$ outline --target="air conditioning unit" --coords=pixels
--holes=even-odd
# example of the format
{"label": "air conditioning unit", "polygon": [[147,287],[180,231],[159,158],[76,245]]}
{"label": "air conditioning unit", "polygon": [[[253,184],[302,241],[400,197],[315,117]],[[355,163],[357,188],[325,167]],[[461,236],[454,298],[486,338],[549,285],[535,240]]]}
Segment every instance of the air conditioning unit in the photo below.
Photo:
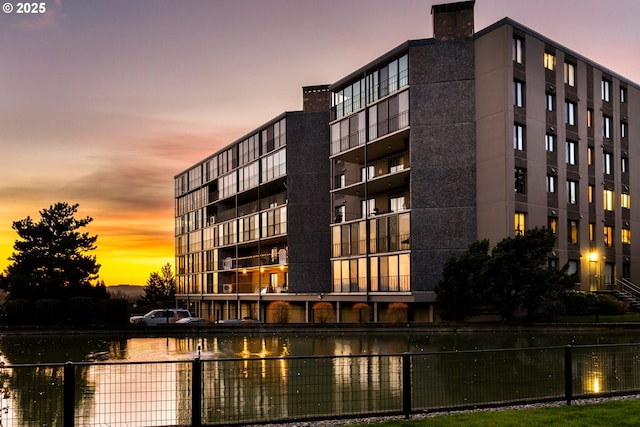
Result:
{"label": "air conditioning unit", "polygon": [[228,294],[233,293],[233,284],[223,284],[223,293]]}

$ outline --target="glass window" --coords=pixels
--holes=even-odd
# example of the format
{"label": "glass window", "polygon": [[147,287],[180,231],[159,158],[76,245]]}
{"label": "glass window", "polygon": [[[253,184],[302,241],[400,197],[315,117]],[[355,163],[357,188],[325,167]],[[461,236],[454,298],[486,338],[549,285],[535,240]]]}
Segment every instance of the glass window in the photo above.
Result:
{"label": "glass window", "polygon": [[523,52],[524,46],[524,39],[523,39],[519,37],[514,37],[513,40],[513,49],[512,51],[513,61],[519,64],[523,63],[524,56]]}
{"label": "glass window", "polygon": [[603,192],[604,210],[609,211],[613,211],[615,202],[614,203],[614,199],[615,201],[614,192],[611,190],[604,189]]}
{"label": "glass window", "polygon": [[566,101],[565,104],[565,123],[572,126],[576,124],[576,111],[577,107],[576,103],[570,101]]}
{"label": "glass window", "polygon": [[578,189],[578,185],[577,181],[569,180],[567,180],[567,203],[570,204],[577,204],[578,194],[577,195]]}
{"label": "glass window", "polygon": [[625,87],[620,87],[620,102],[622,103],[626,103],[627,101],[627,88]]}
{"label": "glass window", "polygon": [[626,157],[622,157],[621,160],[621,172],[623,173],[627,173],[628,171],[628,158]]}
{"label": "glass window", "polygon": [[621,242],[624,244],[631,244],[631,233],[630,229],[626,229],[625,228],[621,229]]}
{"label": "glass window", "polygon": [[570,63],[565,62],[564,67],[564,83],[570,86],[573,87],[575,86],[575,65]]}
{"label": "glass window", "polygon": [[621,193],[621,207],[623,208],[630,209],[630,195],[627,193]]}
{"label": "glass window", "polygon": [[567,164],[572,165],[576,165],[577,161],[577,151],[576,149],[577,143],[573,141],[569,140],[566,141],[565,150],[565,159]]}
{"label": "glass window", "polygon": [[545,106],[546,110],[551,112],[555,110],[555,95],[551,93],[546,93],[546,98]]}
{"label": "glass window", "polygon": [[605,115],[603,115],[603,137],[606,138],[612,138],[612,121],[613,121],[612,117]]}
{"label": "glass window", "polygon": [[554,71],[556,66],[556,56],[551,53],[545,52],[544,55],[544,67],[549,70]]}
{"label": "glass window", "polygon": [[577,244],[578,242],[579,235],[578,234],[578,222],[574,220],[569,220],[568,223],[567,241],[571,244]]}
{"label": "glass window", "polygon": [[604,235],[604,243],[606,247],[612,247],[613,245],[613,234],[614,232],[613,227],[609,226],[605,226],[603,227]]}
{"label": "glass window", "polygon": [[551,152],[555,152],[556,150],[556,136],[552,134],[546,134],[545,137],[545,147],[546,151]]}
{"label": "glass window", "polygon": [[587,150],[587,164],[591,166],[592,164],[593,166],[594,156],[594,151],[593,147],[588,147]]}
{"label": "glass window", "polygon": [[374,215],[375,215],[375,199],[369,199],[367,200],[362,200],[361,203],[361,209],[362,217],[370,217]]}
{"label": "glass window", "polygon": [[595,189],[594,185],[589,184],[588,187],[588,203],[593,203],[594,201],[594,193]]}
{"label": "glass window", "polygon": [[556,181],[557,177],[553,175],[547,175],[547,182],[546,180],[547,188],[547,192],[551,193],[555,193],[556,191]]}
{"label": "glass window", "polygon": [[400,212],[405,210],[405,199],[403,195],[399,195],[397,196],[391,196],[389,200],[390,210],[390,212]]}
{"label": "glass window", "polygon": [[520,151],[524,151],[525,149],[525,129],[523,125],[519,124],[514,124],[514,149]]}
{"label": "glass window", "polygon": [[589,108],[587,110],[587,127],[590,128],[593,126],[593,109]]}
{"label": "glass window", "polygon": [[612,153],[604,152],[603,155],[603,170],[604,174],[612,174],[613,172],[613,157]]}
{"label": "glass window", "polygon": [[514,84],[514,106],[519,107],[524,107],[525,105],[525,83],[521,81],[515,79]]}
{"label": "glass window", "polygon": [[602,100],[606,102],[610,102],[611,90],[611,82],[603,79],[601,83],[601,90]]}
{"label": "glass window", "polygon": [[514,216],[514,231],[516,236],[523,235],[524,235],[526,227],[526,214],[521,212],[516,212]]}
{"label": "glass window", "polygon": [[621,138],[626,138],[627,136],[627,123],[623,122],[621,122],[620,129],[620,134]]}
{"label": "glass window", "polygon": [[557,232],[557,218],[555,217],[548,217],[548,229],[553,232],[552,233],[556,234]]}
{"label": "glass window", "polygon": [[522,168],[515,168],[515,192],[518,194],[526,194],[526,169]]}

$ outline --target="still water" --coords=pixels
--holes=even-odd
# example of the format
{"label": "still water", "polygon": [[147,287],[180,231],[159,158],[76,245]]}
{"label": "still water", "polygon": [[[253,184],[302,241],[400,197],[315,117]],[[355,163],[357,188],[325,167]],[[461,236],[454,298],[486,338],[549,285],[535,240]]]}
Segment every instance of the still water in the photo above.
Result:
{"label": "still water", "polygon": [[48,334],[44,335],[28,334],[10,334],[0,335],[0,360],[8,364],[43,363],[56,363],[90,361],[110,362],[121,361],[139,362],[144,361],[190,360],[196,358],[199,350],[201,359],[298,356],[358,355],[396,353],[424,353],[452,351],[521,348],[574,345],[640,343],[640,331],[627,330],[617,331],[603,329],[589,331],[567,332],[496,331],[480,332],[412,332],[406,333],[358,332],[324,334],[317,332],[299,333],[217,334],[205,333],[198,336],[142,337],[102,334]]}
{"label": "still water", "polygon": [[[485,402],[513,398],[515,392],[522,398],[562,395],[562,351],[548,351],[545,347],[635,343],[640,341],[640,333],[631,330],[615,331],[605,329],[585,332],[488,331],[471,333],[437,332],[339,332],[328,334],[314,331],[301,333],[223,334],[205,333],[191,336],[147,337],[100,334],[0,334],[0,360],[8,366],[32,364],[26,367],[0,368],[3,389],[11,391],[0,399],[0,426],[63,426],[62,366],[49,367],[45,364],[69,362],[100,362],[78,366],[76,373],[76,425],[96,425],[149,427],[163,425],[189,425],[191,411],[191,361],[199,356],[203,361],[203,422],[222,425],[231,421],[261,420],[388,411],[402,406],[402,357],[384,355],[412,354],[413,375],[421,380],[413,400],[422,408]],[[579,391],[587,393],[606,391],[609,384],[637,389],[640,376],[640,349],[634,348],[628,357],[591,350],[574,363],[584,381]],[[511,357],[514,352],[442,353],[462,350],[526,349],[544,347],[539,352]],[[286,356],[345,356],[366,355],[360,358],[291,359]],[[517,382],[504,387],[518,371],[526,376],[515,375]],[[507,375],[504,380],[496,380],[496,372]],[[447,357],[443,359],[432,356],[441,353]],[[237,361],[215,362],[221,359],[233,359]]]}

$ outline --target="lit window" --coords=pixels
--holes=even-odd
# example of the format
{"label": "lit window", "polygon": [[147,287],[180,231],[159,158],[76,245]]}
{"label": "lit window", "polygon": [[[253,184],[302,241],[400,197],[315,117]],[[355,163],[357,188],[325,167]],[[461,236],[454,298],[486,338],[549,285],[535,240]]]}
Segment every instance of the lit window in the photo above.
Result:
{"label": "lit window", "polygon": [[589,223],[589,241],[595,241],[595,223]]}
{"label": "lit window", "polygon": [[556,58],[553,54],[545,52],[544,55],[544,67],[549,70],[554,71],[556,67]]}
{"label": "lit window", "polygon": [[612,174],[613,172],[613,155],[610,153],[604,152],[603,155],[603,170],[604,174]]}
{"label": "lit window", "polygon": [[553,217],[548,217],[548,228],[552,233],[556,234],[557,232],[557,218]]}
{"label": "lit window", "polygon": [[588,185],[588,201],[589,203],[593,203],[594,201],[594,186],[592,185]]}
{"label": "lit window", "polygon": [[524,151],[525,149],[525,133],[524,126],[519,124],[514,124],[514,149],[520,151]]}
{"label": "lit window", "polygon": [[520,168],[515,168],[515,186],[514,186],[516,194],[526,194],[526,169]]}
{"label": "lit window", "polygon": [[546,151],[551,152],[555,152],[556,150],[556,136],[551,134],[546,134],[545,137],[545,147]]}
{"label": "lit window", "polygon": [[564,83],[570,86],[573,87],[575,86],[575,65],[568,63],[565,62],[564,67]]}
{"label": "lit window", "polygon": [[613,119],[609,116],[603,115],[603,137],[606,138],[612,138],[612,123]]}
{"label": "lit window", "polygon": [[525,105],[525,83],[521,81],[515,80],[514,83],[514,105],[517,107],[524,107]]}
{"label": "lit window", "polygon": [[628,158],[626,157],[622,157],[621,160],[621,172],[623,173],[627,173],[628,171]]}
{"label": "lit window", "polygon": [[577,143],[573,141],[568,140],[566,141],[565,150],[565,155],[566,163],[570,165],[575,165],[577,160],[576,153],[576,147]]}
{"label": "lit window", "polygon": [[577,204],[578,193],[578,185],[577,181],[569,180],[567,180],[567,203],[570,204]]}
{"label": "lit window", "polygon": [[547,192],[550,193],[555,193],[556,191],[556,176],[552,175],[547,175],[547,181],[546,179],[547,188]]}
{"label": "lit window", "polygon": [[603,227],[604,235],[604,240],[605,246],[610,247],[614,246],[613,245],[613,227],[609,226],[605,226]]}
{"label": "lit window", "polygon": [[588,147],[587,150],[587,161],[588,165],[593,165],[594,155],[594,151],[593,147]]}
{"label": "lit window", "polygon": [[568,243],[573,244],[577,244],[578,242],[578,221],[570,220],[568,221],[567,234],[567,239]]}
{"label": "lit window", "polygon": [[621,242],[624,244],[631,244],[631,230],[629,229],[623,229],[625,228],[621,229]]}
{"label": "lit window", "polygon": [[555,96],[551,93],[546,93],[546,98],[545,106],[547,111],[554,111],[555,107]]}
{"label": "lit window", "polygon": [[614,192],[611,190],[604,189],[603,194],[604,210],[609,211],[613,211],[614,209]]}
{"label": "lit window", "polygon": [[601,88],[602,100],[606,102],[610,102],[611,88],[611,82],[607,80],[602,80],[601,84]]}
{"label": "lit window", "polygon": [[587,127],[590,128],[593,126],[593,109],[588,108],[587,111]]}
{"label": "lit window", "polygon": [[576,103],[570,101],[566,101],[565,104],[565,123],[572,126],[576,124],[576,111],[577,107]]}
{"label": "lit window", "polygon": [[621,122],[620,129],[620,134],[621,138],[626,138],[627,136],[627,123],[623,122]]}
{"label": "lit window", "polygon": [[627,193],[621,193],[621,207],[623,208],[630,209],[630,195]]}
{"label": "lit window", "polygon": [[519,64],[523,63],[524,54],[523,56],[524,43],[524,39],[523,39],[519,37],[514,37],[513,42],[513,52],[512,50],[513,61]]}
{"label": "lit window", "polygon": [[621,87],[620,90],[620,102],[622,103],[626,103],[627,101],[627,88],[625,87]]}
{"label": "lit window", "polygon": [[524,234],[526,227],[526,213],[516,212],[514,216],[514,231],[516,236],[520,235],[524,235]]}

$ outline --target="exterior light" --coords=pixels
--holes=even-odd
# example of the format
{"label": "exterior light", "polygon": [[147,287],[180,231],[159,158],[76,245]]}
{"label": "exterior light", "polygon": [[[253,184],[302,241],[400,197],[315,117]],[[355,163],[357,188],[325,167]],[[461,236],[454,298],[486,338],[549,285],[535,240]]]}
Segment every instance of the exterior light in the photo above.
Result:
{"label": "exterior light", "polygon": [[589,253],[588,254],[588,260],[594,262],[598,260],[598,253],[596,252],[591,252]]}

